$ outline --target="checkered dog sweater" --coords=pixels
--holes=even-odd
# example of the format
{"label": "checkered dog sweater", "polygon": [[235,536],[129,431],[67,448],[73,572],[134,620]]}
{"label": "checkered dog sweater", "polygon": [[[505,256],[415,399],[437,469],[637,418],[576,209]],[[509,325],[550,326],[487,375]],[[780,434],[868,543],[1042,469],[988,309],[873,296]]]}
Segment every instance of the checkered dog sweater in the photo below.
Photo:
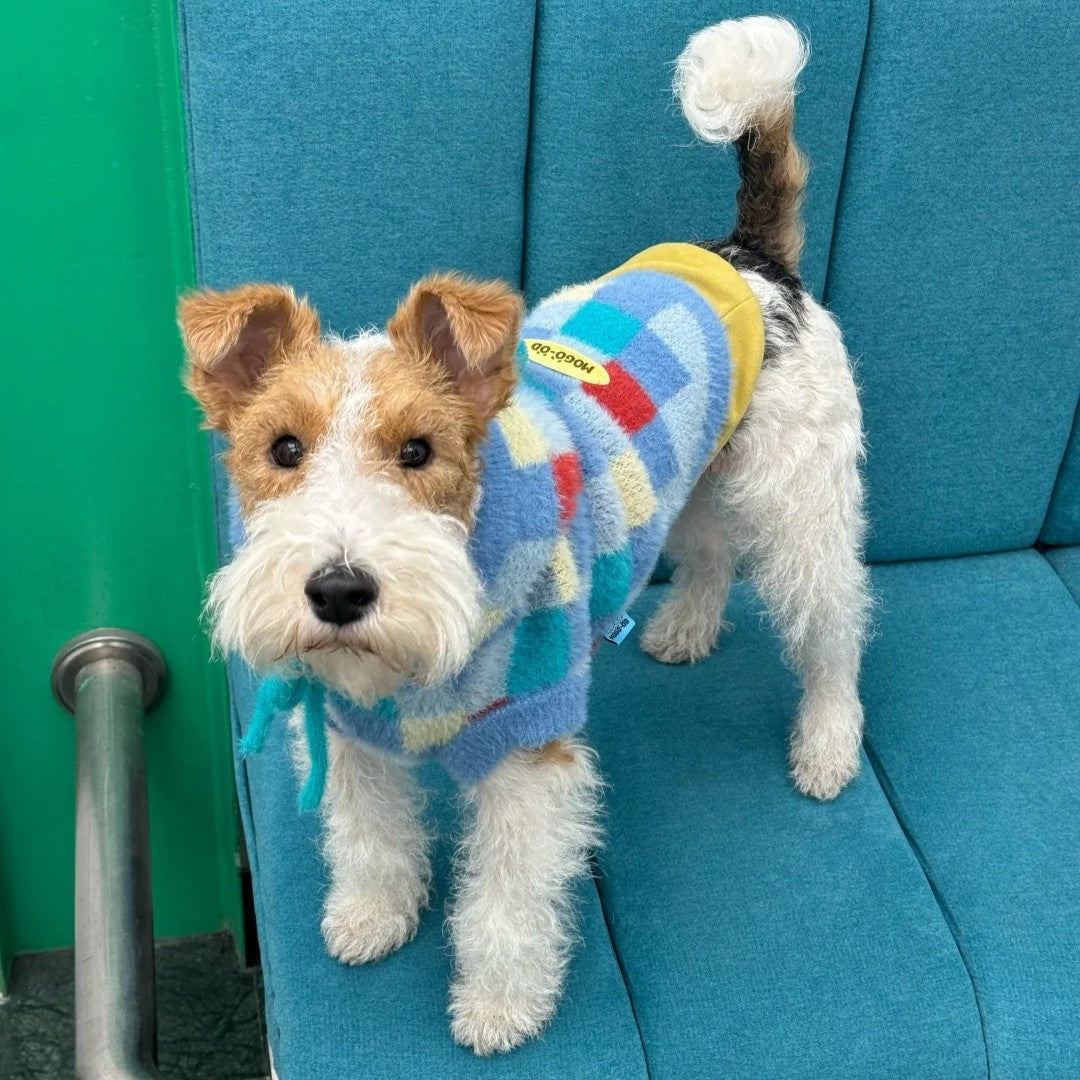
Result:
{"label": "checkered dog sweater", "polygon": [[527,315],[519,348],[520,382],[509,405],[493,420],[485,447],[482,492],[469,553],[485,588],[487,616],[483,638],[463,672],[435,688],[410,684],[369,710],[330,692],[321,695],[329,723],[344,734],[412,760],[438,759],[461,784],[477,781],[515,747],[536,746],[580,729],[585,721],[592,649],[647,583],[669,530],[700,475],[742,416],[761,365],[764,339],[760,307],[743,278],[723,258],[691,244],[654,246],[597,280],[557,292]]}

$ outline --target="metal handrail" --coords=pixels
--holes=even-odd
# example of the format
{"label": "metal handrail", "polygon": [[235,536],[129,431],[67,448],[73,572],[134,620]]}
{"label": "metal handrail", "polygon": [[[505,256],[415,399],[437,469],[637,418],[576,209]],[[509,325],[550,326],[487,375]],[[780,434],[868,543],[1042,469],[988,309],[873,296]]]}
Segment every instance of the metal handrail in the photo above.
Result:
{"label": "metal handrail", "polygon": [[158,702],[166,677],[165,661],[151,641],[127,631],[108,628],[85,633],[67,643],[58,653],[52,669],[52,689],[58,700],[75,715],[77,734],[75,912],[75,1074],[78,1080],[156,1080],[156,1020],[148,810],[142,727],[143,715]]}

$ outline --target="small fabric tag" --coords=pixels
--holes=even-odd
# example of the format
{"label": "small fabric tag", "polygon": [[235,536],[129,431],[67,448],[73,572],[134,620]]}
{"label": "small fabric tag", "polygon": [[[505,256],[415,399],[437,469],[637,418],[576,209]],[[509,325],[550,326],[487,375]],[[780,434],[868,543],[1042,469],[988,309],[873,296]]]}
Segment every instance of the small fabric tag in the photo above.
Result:
{"label": "small fabric tag", "polygon": [[610,375],[602,365],[586,356],[556,341],[541,339],[525,338],[522,342],[529,360],[547,368],[583,382],[598,385],[609,385]]}
{"label": "small fabric tag", "polygon": [[627,614],[623,614],[616,622],[605,636],[606,640],[616,645],[620,645],[630,633],[636,624],[634,620]]}

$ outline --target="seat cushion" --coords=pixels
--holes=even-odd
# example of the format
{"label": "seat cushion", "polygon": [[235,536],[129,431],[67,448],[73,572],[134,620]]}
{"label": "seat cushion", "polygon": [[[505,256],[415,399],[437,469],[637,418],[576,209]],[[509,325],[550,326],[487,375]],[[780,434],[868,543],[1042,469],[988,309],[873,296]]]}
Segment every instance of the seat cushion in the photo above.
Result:
{"label": "seat cushion", "polygon": [[986,1035],[991,1076],[998,1080],[1063,1080],[1080,1076],[1080,1044],[1076,1023],[1080,1005],[1080,610],[1045,558],[1029,551],[988,557],[879,567],[874,578],[881,597],[881,631],[867,655],[864,683],[869,748],[881,778],[943,905],[977,989]]}
{"label": "seat cushion", "polygon": [[311,296],[329,328],[342,333],[385,320],[413,280],[434,268],[455,269],[519,282],[522,256],[523,192],[535,3],[531,0],[501,0],[496,5],[454,0],[420,4],[357,0],[283,4],[274,0],[222,3],[217,0],[180,0],[180,16],[199,283],[220,287],[251,279],[289,282]]}
{"label": "seat cushion", "polygon": [[1061,578],[1078,603],[1080,603],[1080,545],[1071,547],[1051,549],[1045,553],[1047,559]]}
{"label": "seat cushion", "polygon": [[[797,703],[797,682],[781,663],[779,645],[748,586],[738,585],[727,613],[735,628],[712,657],[693,667],[664,667],[638,650],[634,635],[619,649],[605,644],[597,655],[589,734],[610,782],[608,844],[600,856],[602,896],[642,1033],[652,1080],[712,1080],[716,1078],[876,1080],[985,1080],[986,1063],[973,987],[934,894],[869,765],[861,774],[835,802],[821,805],[794,792],[786,773],[786,733]],[[669,586],[652,585],[633,612],[641,625]]]}
{"label": "seat cushion", "polygon": [[[760,4],[685,0],[672,4],[652,4],[631,12],[623,0],[545,0],[538,15],[527,189],[525,283],[529,298],[539,299],[560,286],[597,276],[650,244],[663,241],[713,239],[728,235],[734,222],[734,196],[738,180],[734,155],[696,142],[671,99],[672,66],[691,34],[722,19],[762,13]],[[866,0],[785,0],[767,10],[792,18],[813,39],[814,57],[802,80],[806,90],[798,101],[797,134],[813,161],[807,200],[808,240],[804,269],[809,284],[819,291],[824,279],[852,106],[861,63],[868,7]]]}
{"label": "seat cushion", "polygon": [[[631,1007],[609,938],[593,881],[580,888],[581,938],[561,1009],[545,1037],[510,1054],[483,1060],[452,1042],[445,1010],[450,974],[450,955],[443,931],[444,903],[448,889],[449,838],[454,828],[449,784],[433,770],[425,774],[434,791],[432,809],[442,836],[436,852],[436,900],[415,940],[388,958],[371,966],[347,967],[330,958],[323,946],[319,927],[327,877],[318,849],[318,816],[297,812],[295,780],[279,725],[262,753],[239,765],[238,785],[252,870],[265,986],[268,1034],[278,1080],[399,1080],[404,1077],[459,1078],[561,1078],[646,1080],[645,1065]],[[254,688],[250,676],[237,664],[231,673],[236,717],[250,717]]]}
{"label": "seat cushion", "polygon": [[875,0],[830,261],[826,300],[838,317],[857,365],[869,445],[867,472],[874,561],[1018,549],[1033,544],[1043,524],[1076,409],[1080,370],[1074,291],[1066,287],[1080,243],[1080,217],[1074,211],[1080,120],[1075,73],[1080,65],[1080,6],[1055,0],[1030,0],[1022,6],[976,0]]}

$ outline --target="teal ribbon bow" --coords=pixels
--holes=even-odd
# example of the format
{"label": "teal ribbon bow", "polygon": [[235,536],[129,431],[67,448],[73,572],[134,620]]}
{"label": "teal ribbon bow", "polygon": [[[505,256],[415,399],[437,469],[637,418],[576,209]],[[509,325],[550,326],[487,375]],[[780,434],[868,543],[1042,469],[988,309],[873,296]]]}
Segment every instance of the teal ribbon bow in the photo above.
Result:
{"label": "teal ribbon bow", "polygon": [[239,743],[239,753],[244,759],[263,750],[271,725],[278,716],[291,714],[298,706],[303,706],[305,735],[310,759],[310,772],[298,796],[299,810],[315,810],[320,804],[325,790],[328,768],[328,756],[325,711],[325,691],[322,685],[301,675],[292,678],[268,677],[260,684],[254,713],[249,728]]}

